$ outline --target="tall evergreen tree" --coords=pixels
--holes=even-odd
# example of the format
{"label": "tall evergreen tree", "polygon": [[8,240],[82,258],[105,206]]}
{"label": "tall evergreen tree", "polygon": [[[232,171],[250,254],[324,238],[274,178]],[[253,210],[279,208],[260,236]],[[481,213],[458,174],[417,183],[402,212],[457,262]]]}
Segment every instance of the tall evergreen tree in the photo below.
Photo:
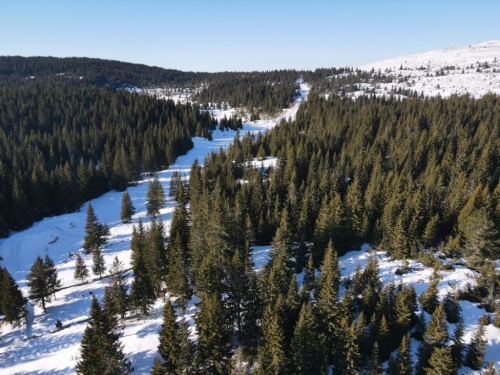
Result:
{"label": "tall evergreen tree", "polygon": [[155,217],[159,215],[159,211],[165,206],[166,200],[164,195],[164,191],[160,181],[159,180],[157,174],[155,173],[152,181],[149,182],[148,186],[147,199],[148,199],[146,204],[147,212],[150,217]]}
{"label": "tall evergreen tree", "polygon": [[408,332],[403,338],[400,344],[395,358],[390,360],[389,367],[389,371],[388,371],[390,375],[411,375],[413,372],[412,359],[410,351],[410,336]]}
{"label": "tall evergreen tree", "polygon": [[95,245],[92,255],[93,263],[92,270],[94,274],[95,275],[99,275],[100,278],[102,278],[102,275],[106,270],[105,264],[105,260],[100,247],[101,246]]}
{"label": "tall evergreen tree", "polygon": [[325,366],[323,362],[322,348],[318,339],[318,329],[311,302],[303,304],[297,325],[295,329],[294,335],[291,341],[291,354],[293,361],[294,373],[299,374],[325,374]]}
{"label": "tall evergreen tree", "polygon": [[87,255],[94,250],[97,246],[101,246],[106,242],[104,230],[104,226],[99,222],[94,210],[90,202],[88,202],[85,229],[85,234],[83,248]]}
{"label": "tall evergreen tree", "polygon": [[116,331],[116,321],[110,319],[102,309],[94,295],[91,305],[88,323],[81,341],[80,354],[80,358],[76,365],[77,374],[85,375],[104,374],[116,375],[131,374],[133,371],[130,361],[126,358],[119,340],[119,335]]}
{"label": "tall evergreen tree", "polygon": [[113,311],[114,315],[119,315],[123,319],[125,316],[128,306],[127,284],[128,274],[124,272],[124,266],[122,262],[121,263],[116,255],[114,260],[109,270],[109,281],[108,285],[110,293],[112,307],[107,308]]}
{"label": "tall evergreen tree", "polygon": [[284,331],[283,322],[280,316],[279,311],[283,309],[284,305],[284,299],[280,294],[274,306],[268,305],[263,315],[262,324],[262,333],[261,342],[259,347],[258,368],[259,375],[271,374],[284,375],[289,373],[289,360]]}
{"label": "tall evergreen tree", "polygon": [[47,312],[46,307],[46,302],[50,302],[52,297],[60,286],[60,281],[57,277],[57,272],[54,265],[47,253],[44,260],[38,255],[27,276],[27,285],[29,289],[31,297],[35,302],[40,302],[45,313]]}
{"label": "tall evergreen tree", "polygon": [[230,351],[231,347],[230,336],[227,326],[226,318],[221,298],[216,292],[211,295],[207,295],[200,301],[199,308],[196,318],[196,326],[198,334],[198,344],[196,356],[200,370],[204,373],[211,374],[225,374],[229,373],[231,357]]}
{"label": "tall evergreen tree", "polygon": [[484,362],[484,356],[486,352],[486,345],[487,341],[484,337],[484,326],[480,323],[474,332],[474,333],[471,341],[467,347],[464,364],[469,367],[475,370],[479,370],[482,366]]}
{"label": "tall evergreen tree", "polygon": [[129,194],[127,191],[124,191],[122,196],[121,211],[120,218],[124,224],[130,222],[135,212],[135,207],[134,207]]}
{"label": "tall evergreen tree", "polygon": [[435,310],[430,320],[423,338],[423,340],[417,351],[418,360],[416,370],[417,375],[426,374],[426,369],[431,366],[429,362],[433,353],[436,348],[444,348],[448,340],[448,323],[447,323],[443,305],[441,303]]}
{"label": "tall evergreen tree", "polygon": [[181,366],[179,362],[180,358],[180,349],[179,326],[176,321],[177,317],[174,308],[169,299],[168,299],[164,307],[163,314],[163,323],[161,327],[159,340],[160,342],[158,349],[163,360],[162,365],[165,374],[181,374]]}
{"label": "tall evergreen tree", "polygon": [[6,322],[17,322],[26,315],[26,301],[23,296],[23,295],[16,282],[6,268],[0,268],[0,276],[2,279],[0,285],[0,310],[3,315]]}
{"label": "tall evergreen tree", "polygon": [[78,279],[82,282],[89,276],[89,272],[85,263],[80,254],[77,254],[77,258],[75,263],[75,267],[74,278],[78,280]]}

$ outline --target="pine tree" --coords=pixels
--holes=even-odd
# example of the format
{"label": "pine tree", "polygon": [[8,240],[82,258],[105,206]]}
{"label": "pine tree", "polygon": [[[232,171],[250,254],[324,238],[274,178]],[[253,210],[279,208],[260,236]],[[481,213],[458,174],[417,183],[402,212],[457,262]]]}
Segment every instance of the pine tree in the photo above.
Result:
{"label": "pine tree", "polygon": [[148,272],[142,255],[140,254],[136,260],[133,268],[134,278],[131,285],[130,302],[136,313],[144,315],[148,313],[151,306],[155,300],[154,288]]}
{"label": "pine tree", "polygon": [[26,301],[23,296],[23,295],[16,282],[6,268],[0,268],[0,276],[2,279],[0,285],[0,311],[4,317],[5,322],[17,322],[26,315]]}
{"label": "pine tree", "polygon": [[444,307],[441,303],[435,310],[430,320],[423,338],[423,340],[417,351],[418,359],[416,370],[417,375],[426,374],[425,369],[430,366],[429,362],[433,353],[435,348],[443,348],[446,344],[448,340],[448,325],[444,311]]}
{"label": "pine tree", "polygon": [[500,328],[500,303],[498,303],[495,312],[495,317],[493,323],[494,326],[498,328]]}
{"label": "pine tree", "polygon": [[497,375],[498,373],[496,369],[495,362],[493,361],[489,361],[488,366],[482,373],[482,375]]}
{"label": "pine tree", "polygon": [[315,271],[312,257],[311,255],[308,259],[302,287],[300,293],[303,300],[306,301],[311,300],[312,296],[312,293],[315,288],[316,281],[315,278]]}
{"label": "pine tree", "polygon": [[116,255],[114,260],[109,270],[109,281],[108,286],[110,290],[110,294],[112,307],[110,307],[115,315],[119,315],[123,319],[125,316],[128,307],[127,284],[128,274],[124,272],[124,266],[122,262],[121,263]]}
{"label": "pine tree", "polygon": [[41,305],[45,313],[47,312],[46,307],[46,302],[50,302],[52,295],[55,295],[56,290],[61,287],[60,281],[57,277],[57,272],[54,264],[47,253],[43,262],[40,256],[37,257],[27,276],[27,283],[30,293],[30,298],[37,302],[41,302]]}
{"label": "pine tree", "polygon": [[380,362],[378,345],[376,342],[373,346],[372,354],[370,358],[368,359],[366,367],[366,375],[383,375],[383,371],[382,366]]}
{"label": "pine tree", "polygon": [[98,246],[102,246],[106,241],[104,234],[104,226],[99,222],[94,210],[90,202],[88,202],[87,210],[87,214],[85,228],[85,234],[83,248],[86,254],[88,254],[94,250]]}
{"label": "pine tree", "polygon": [[215,293],[209,296],[206,296],[200,301],[199,308],[196,318],[196,326],[198,334],[197,363],[203,373],[212,374],[225,374],[229,373],[231,356],[230,351],[231,345],[229,332],[227,328],[226,318],[222,302],[220,296]]}
{"label": "pine tree", "polygon": [[278,312],[283,309],[284,303],[283,297],[280,294],[274,306],[268,305],[263,315],[262,324],[262,333],[261,342],[259,347],[258,366],[258,371],[259,375],[275,374],[284,375],[289,373],[289,363],[288,352],[286,346],[285,334],[283,326],[283,322]]}
{"label": "pine tree", "polygon": [[436,346],[433,351],[431,356],[429,360],[429,367],[425,368],[426,375],[440,375],[451,374],[453,366],[453,362],[451,356],[451,347],[447,346],[442,347]]}
{"label": "pine tree", "polygon": [[110,320],[108,315],[102,309],[98,301],[94,296],[91,304],[88,323],[81,341],[80,354],[80,359],[77,363],[76,368],[77,374],[85,375],[104,374],[131,374],[133,371],[130,361],[125,357],[122,347],[119,341],[119,335],[116,331],[116,320]]}
{"label": "pine tree", "polygon": [[433,278],[430,283],[428,288],[419,296],[419,301],[422,305],[423,309],[430,314],[432,314],[439,304],[439,300],[437,287],[439,279]]}
{"label": "pine tree", "polygon": [[451,350],[452,364],[453,362],[452,370],[452,374],[456,374],[462,365],[463,361],[462,357],[465,345],[463,341],[464,331],[464,327],[463,320],[464,319],[460,318],[454,329],[452,340]]}
{"label": "pine tree", "polygon": [[92,270],[94,274],[95,275],[99,275],[100,278],[102,278],[102,273],[104,273],[106,269],[105,264],[105,260],[101,250],[99,246],[96,245],[93,251],[92,255],[93,263]]}
{"label": "pine tree", "polygon": [[309,374],[325,374],[325,367],[322,360],[323,357],[320,344],[318,338],[317,324],[313,312],[312,305],[310,302],[303,304],[291,343],[291,354],[293,361],[294,373],[306,375]]}
{"label": "pine tree", "polygon": [[88,276],[89,278],[89,272],[85,263],[82,258],[80,254],[77,254],[77,257],[75,265],[74,279],[78,280],[79,279],[82,283]]}
{"label": "pine tree", "polygon": [[475,330],[471,341],[467,347],[464,364],[474,370],[478,370],[482,367],[484,360],[484,356],[486,352],[486,346],[487,340],[484,339],[484,327],[481,323]]}
{"label": "pine tree", "polygon": [[162,363],[159,357],[157,355],[154,360],[151,372],[151,375],[163,375],[165,374],[162,366]]}
{"label": "pine tree", "polygon": [[187,374],[191,373],[192,369],[194,368],[193,364],[194,362],[195,346],[193,342],[190,337],[190,328],[187,320],[183,318],[179,326],[179,359],[178,361],[180,365],[180,374]]}
{"label": "pine tree", "polygon": [[124,191],[122,197],[121,210],[121,214],[120,218],[124,224],[130,222],[135,212],[135,208],[132,203],[130,196],[127,191]]}
{"label": "pine tree", "polygon": [[410,349],[410,337],[409,333],[404,336],[399,347],[394,363],[395,363],[395,372],[392,373],[395,375],[397,374],[402,375],[410,375],[413,373],[412,360]]}
{"label": "pine tree", "polygon": [[443,303],[447,319],[448,322],[452,324],[458,323],[461,317],[461,311],[462,309],[459,303],[457,298],[452,294],[448,292],[445,297],[443,301]]}
{"label": "pine tree", "polygon": [[152,181],[149,182],[148,187],[147,198],[148,200],[146,204],[147,214],[151,217],[155,217],[159,215],[159,211],[165,206],[166,200],[164,195],[164,191],[160,181],[159,180],[157,174],[155,173]]}
{"label": "pine tree", "polygon": [[161,356],[163,360],[162,366],[166,374],[177,374],[181,373],[181,366],[179,362],[180,358],[180,349],[179,326],[176,321],[177,315],[169,299],[168,298],[163,311],[163,323],[161,327],[159,339],[160,343],[158,347]]}

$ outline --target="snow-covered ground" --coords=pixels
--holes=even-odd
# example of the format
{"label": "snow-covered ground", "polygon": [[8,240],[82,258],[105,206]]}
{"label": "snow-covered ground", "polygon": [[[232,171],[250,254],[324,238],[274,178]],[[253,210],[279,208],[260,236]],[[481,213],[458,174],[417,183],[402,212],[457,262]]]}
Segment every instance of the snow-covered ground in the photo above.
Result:
{"label": "snow-covered ground", "polygon": [[[0,242],[1,264],[9,270],[27,297],[26,276],[37,255],[44,256],[47,252],[57,266],[58,275],[64,287],[76,285],[56,293],[57,299],[47,305],[48,314],[44,314],[41,308],[28,302],[29,313],[26,325],[17,328],[4,323],[0,328],[0,374],[72,374],[79,355],[80,342],[86,325],[92,295],[102,298],[107,280],[93,281],[79,287],[73,277],[76,255],[80,253],[89,268],[92,264],[91,255],[83,255],[82,249],[86,216],[85,204],[79,212],[44,219],[26,230],[13,234]],[[108,223],[111,234],[103,252],[106,264],[110,265],[116,255],[128,268],[130,264],[130,243],[132,227],[141,217],[145,225],[149,222],[145,208],[148,180],[144,179],[128,190],[136,210],[132,223],[124,224],[120,222],[121,199],[122,193],[113,191],[91,201],[99,220]],[[126,320],[121,337],[125,352],[132,362],[137,374],[149,374],[154,358],[157,354],[158,334],[162,319],[163,300],[158,300],[148,316],[141,320],[132,319]],[[172,174],[176,170],[186,177],[195,158],[201,165],[205,156],[211,151],[227,148],[234,138],[236,131],[214,131],[212,141],[194,137],[194,148],[180,158],[168,169],[157,174],[167,194]],[[239,134],[264,132],[273,127],[282,119],[294,117],[302,101],[307,97],[309,86],[301,82],[301,95],[292,108],[286,109],[278,118],[245,123]],[[175,202],[169,197],[166,207],[160,211],[168,231]],[[254,253],[256,266],[260,268],[267,262],[268,247],[258,247]],[[217,111],[213,114],[218,118],[232,116],[233,110]],[[255,161],[255,165],[271,166],[277,159],[269,158],[263,162]],[[194,307],[192,302],[184,316],[192,322]],[[59,318],[66,328],[56,332],[55,323]]]}
{"label": "snow-covered ground", "polygon": [[392,83],[371,84],[368,82],[360,84],[363,90],[355,93],[356,96],[375,89],[377,95],[388,94],[394,89],[402,88],[424,93],[425,96],[435,96],[448,97],[453,94],[463,94],[468,93],[474,97],[480,97],[490,92],[500,94],[500,41],[492,41],[459,48],[452,48],[441,50],[437,50],[419,54],[408,55],[358,66],[357,69],[370,72],[373,68],[373,74],[380,74],[393,77]]}
{"label": "snow-covered ground", "polygon": [[[106,279],[64,289],[57,293],[57,299],[48,304],[46,314],[37,306],[28,303],[29,315],[27,325],[13,327],[7,324],[0,325],[0,374],[73,374],[79,355],[80,341],[86,325],[92,294],[102,299]],[[70,286],[78,284],[73,278],[76,253],[81,253],[86,215],[83,205],[80,212],[44,219],[27,230],[13,234],[8,238],[0,241],[0,255],[3,259],[1,264],[9,270],[27,295],[26,276],[37,255],[45,256],[46,251],[57,265],[59,276],[64,286]],[[116,255],[128,267],[130,263],[130,240],[132,227],[140,217],[147,225],[148,221],[145,208],[148,180],[143,180],[128,190],[137,212],[131,224],[124,224],[119,220],[122,194],[118,192],[109,192],[91,202],[101,222],[106,221],[111,228],[111,234],[104,251],[105,261],[109,266]],[[158,300],[147,317],[142,319],[127,319],[123,325],[121,338],[126,354],[131,360],[137,374],[148,374],[157,353],[158,333],[162,319],[163,300]],[[175,164],[158,175],[167,194],[173,170],[187,176],[195,158],[201,164],[207,153],[228,147],[237,132],[231,131],[217,132],[213,134],[213,141],[199,138],[194,139],[194,148],[185,155],[178,158]],[[382,252],[376,252],[383,282],[393,280],[414,284],[418,294],[427,288],[432,270],[410,260],[412,272],[399,277],[394,272],[401,265],[391,260]],[[273,127],[283,118],[293,117],[302,101],[307,97],[309,86],[301,83],[301,96],[291,109],[284,110],[281,116],[274,119],[245,123],[240,133],[265,131]],[[474,272],[457,265],[455,272],[444,272],[439,288],[442,297],[455,281],[459,285],[469,282],[474,285]],[[342,277],[346,278],[354,273],[357,264],[365,265],[369,256],[368,245],[357,251],[350,252],[340,258]],[[465,341],[470,340],[472,333],[484,311],[471,302],[461,302],[466,329]],[[500,330],[490,325],[486,329],[487,346],[486,361],[494,360],[500,368]],[[253,248],[253,256],[256,268],[261,269],[268,261],[270,246]],[[170,197],[166,207],[160,212],[168,230],[175,203]],[[192,326],[195,309],[192,301],[185,314]],[[275,163],[275,159],[269,158],[262,162],[255,159],[254,164],[266,167]],[[218,110],[213,114],[219,118],[232,115],[233,109],[225,111]],[[54,328],[57,319],[61,320],[65,328],[59,331]],[[82,255],[88,267],[92,264],[91,255]],[[418,343],[412,340],[412,350],[414,354]],[[408,56],[403,66],[410,66]],[[392,62],[398,68],[400,63]],[[466,374],[464,368],[459,374]],[[478,373],[468,370],[469,374]],[[450,324],[450,333],[454,330]]]}

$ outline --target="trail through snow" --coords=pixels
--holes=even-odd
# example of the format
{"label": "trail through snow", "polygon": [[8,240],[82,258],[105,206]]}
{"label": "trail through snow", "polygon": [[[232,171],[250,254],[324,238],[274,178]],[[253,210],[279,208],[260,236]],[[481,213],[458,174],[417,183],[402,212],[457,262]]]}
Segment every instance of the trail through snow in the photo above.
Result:
{"label": "trail through snow", "polygon": [[[92,256],[83,254],[81,250],[83,243],[86,214],[86,204],[78,212],[44,219],[26,230],[14,234],[0,242],[0,255],[3,259],[2,265],[8,269],[27,295],[26,276],[37,255],[44,257],[47,252],[55,263],[63,286],[76,286],[57,292],[57,299],[47,304],[48,313],[44,314],[41,308],[28,302],[28,324],[21,327],[12,327],[6,324],[1,327],[0,356],[0,374],[72,374],[79,355],[80,342],[85,328],[92,296],[102,298],[107,280],[96,280],[81,286],[73,277],[75,266],[76,253],[80,253],[89,268],[92,264]],[[110,227],[110,237],[103,251],[106,263],[110,265],[116,255],[128,268],[130,264],[130,243],[132,227],[141,217],[146,226],[149,222],[146,212],[146,196],[149,179],[144,179],[128,190],[136,210],[132,223],[124,224],[120,221],[121,199],[123,193],[113,191],[91,201],[100,222],[107,222]],[[131,360],[137,374],[149,373],[154,359],[157,354],[158,334],[162,320],[163,300],[157,300],[151,312],[145,319],[126,320],[121,337],[126,354]],[[167,195],[173,170],[188,177],[191,166],[196,158],[201,165],[206,154],[228,147],[236,135],[235,131],[222,131],[214,131],[212,141],[200,138],[193,138],[194,148],[185,155],[178,157],[174,165],[157,174]],[[272,128],[283,119],[294,118],[299,107],[309,92],[309,85],[300,81],[300,96],[291,108],[285,109],[279,117],[244,124],[239,134],[264,132]],[[168,232],[175,201],[168,196],[166,207],[160,211]],[[259,267],[266,263],[269,247],[258,248],[257,262]],[[195,298],[192,299],[185,316],[193,324]],[[233,109],[225,111],[214,110],[215,117],[231,116]],[[54,330],[57,318],[61,320],[65,328],[59,331]],[[269,158],[262,163],[267,166],[275,163],[276,158]]]}

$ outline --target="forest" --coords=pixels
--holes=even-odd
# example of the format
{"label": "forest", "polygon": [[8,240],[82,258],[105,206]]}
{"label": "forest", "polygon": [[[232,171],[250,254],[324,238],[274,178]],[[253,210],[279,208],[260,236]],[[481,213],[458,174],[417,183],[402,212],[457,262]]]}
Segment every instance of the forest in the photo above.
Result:
{"label": "forest", "polygon": [[128,184],[139,179],[142,173],[164,169],[174,162],[177,156],[184,154],[193,147],[191,137],[196,136],[208,137],[218,123],[205,112],[201,112],[192,104],[183,105],[145,95],[140,95],[112,89],[76,88],[65,85],[52,88],[44,88],[37,85],[17,89],[4,89],[0,91],[0,212],[0,237],[8,236],[9,230],[20,230],[45,217],[75,211],[84,202],[94,198],[111,189],[124,190]]}
{"label": "forest", "polygon": [[[119,341],[119,321],[146,318],[159,298],[166,299],[159,339],[158,356],[152,365],[152,374],[353,374],[456,374],[463,365],[478,371],[484,364],[486,325],[500,326],[500,280],[494,265],[500,254],[500,99],[493,94],[477,99],[466,96],[424,98],[408,91],[408,98],[364,96],[353,99],[342,94],[357,89],[353,84],[374,75],[345,69],[321,69],[314,72],[283,71],[259,73],[184,74],[98,61],[97,68],[82,85],[54,77],[55,73],[68,68],[63,60],[48,69],[42,59],[1,61],[0,127],[0,238],[25,228],[44,217],[75,211],[88,201],[111,189],[123,191],[121,221],[129,224],[135,211],[126,189],[145,173],[153,176],[147,187],[147,226],[140,218],[132,223],[130,270],[117,259],[107,270],[102,251],[110,232],[88,203],[82,254],[77,255],[74,278],[83,284],[91,277],[82,256],[92,254],[92,273],[106,284],[101,302],[94,295],[76,366],[77,374],[129,374],[134,370]],[[310,80],[314,88],[294,118],[256,136],[237,132],[231,147],[207,155],[203,163],[193,162],[188,181],[180,172],[173,175],[169,191],[176,203],[168,233],[159,213],[167,199],[155,172],[166,168],[193,147],[192,136],[211,137],[213,129],[241,129],[241,119],[215,120],[203,109],[207,103],[222,103],[275,113],[295,100],[297,75]],[[380,249],[401,262],[400,275],[408,271],[408,259],[416,259],[434,271],[427,289],[417,297],[414,285],[391,282],[383,284],[375,251]],[[167,82],[183,85],[203,83],[194,104],[183,104],[117,89],[114,83],[126,81],[131,84]],[[44,309],[61,287],[52,259],[38,257],[26,277],[30,298]],[[13,323],[26,314],[24,296],[6,268],[0,267],[0,312]],[[456,265],[465,265],[478,274],[476,285],[439,296],[437,287],[444,271],[452,271]],[[339,257],[367,243],[371,249],[369,260],[350,277],[341,277]],[[485,311],[469,343],[465,345],[461,301],[477,302]],[[258,272],[252,258],[252,246],[272,244],[268,263]],[[195,342],[184,316],[190,303],[197,306],[194,314]],[[71,76],[92,67],[94,62],[73,59]],[[250,162],[276,157],[275,167],[263,168]],[[38,72],[45,80],[25,84],[20,81]],[[411,339],[419,342],[415,353],[410,350]],[[496,312],[494,322],[487,313]],[[337,93],[325,98],[325,91]]]}

